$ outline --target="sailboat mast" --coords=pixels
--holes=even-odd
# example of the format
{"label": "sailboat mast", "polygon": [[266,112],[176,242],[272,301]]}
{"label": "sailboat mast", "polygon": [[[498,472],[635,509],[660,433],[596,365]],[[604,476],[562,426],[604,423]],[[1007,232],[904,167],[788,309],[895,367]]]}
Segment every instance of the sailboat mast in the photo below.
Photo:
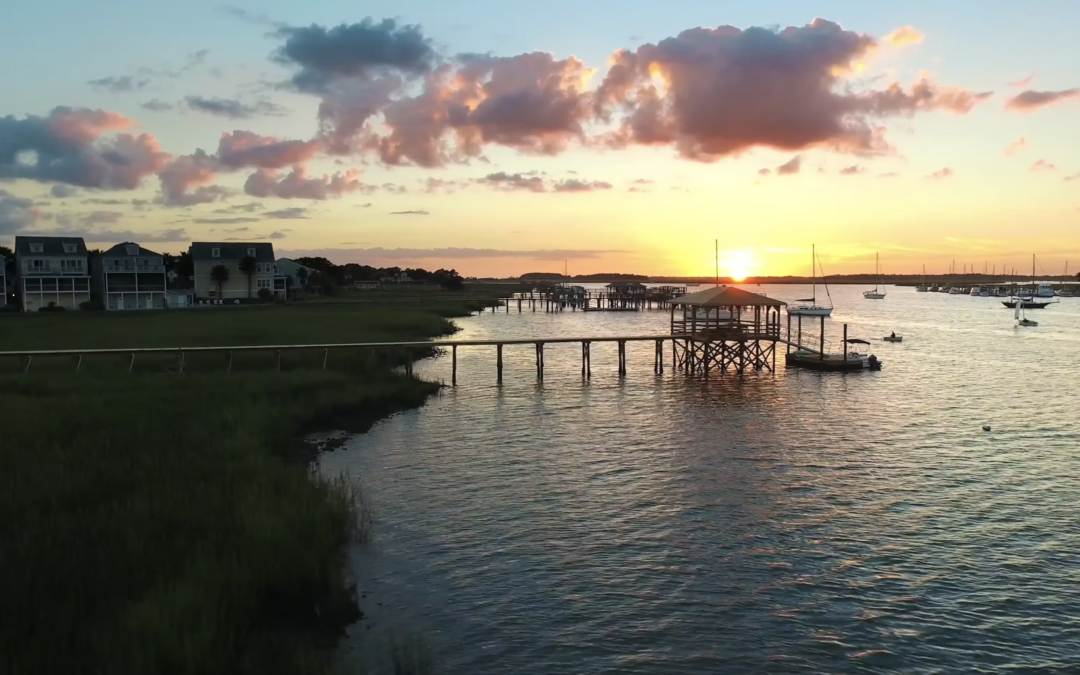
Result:
{"label": "sailboat mast", "polygon": [[816,244],[812,244],[812,294],[813,302],[816,306]]}

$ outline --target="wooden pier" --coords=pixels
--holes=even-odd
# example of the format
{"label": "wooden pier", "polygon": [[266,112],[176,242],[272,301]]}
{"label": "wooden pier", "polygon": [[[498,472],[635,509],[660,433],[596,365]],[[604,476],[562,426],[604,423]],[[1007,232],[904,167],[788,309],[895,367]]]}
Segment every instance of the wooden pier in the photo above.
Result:
{"label": "wooden pier", "polygon": [[[500,300],[501,305],[508,314],[516,306],[517,312],[532,311],[556,312],[569,311],[614,311],[619,312],[669,309],[672,300],[686,294],[686,287],[670,286],[648,288],[641,284],[609,284],[604,291],[589,290],[579,286],[556,286],[544,289],[521,293]],[[491,312],[497,311],[496,307],[492,307]]]}
{"label": "wooden pier", "polygon": [[453,340],[398,342],[105,349],[40,350],[0,352],[0,359],[19,359],[23,374],[30,374],[32,363],[60,358],[71,359],[73,373],[79,373],[86,358],[122,356],[126,370],[133,373],[138,355],[155,355],[175,360],[162,370],[183,375],[190,356],[216,353],[227,357],[221,370],[232,374],[234,353],[272,353],[271,369],[281,371],[283,352],[316,352],[312,363],[322,371],[335,364],[330,352],[395,353],[405,358],[404,373],[413,376],[413,360],[430,356],[432,349],[448,350],[451,358],[451,384],[457,385],[459,348],[495,347],[495,375],[497,383],[503,384],[505,348],[531,345],[535,355],[536,381],[544,381],[546,346],[562,344],[580,344],[580,372],[583,379],[591,378],[593,368],[592,345],[611,342],[617,346],[616,374],[627,376],[627,344],[632,343],[653,343],[653,373],[664,374],[667,360],[665,344],[670,342],[671,369],[681,373],[707,377],[712,373],[763,371],[775,372],[777,344],[788,345],[786,363],[826,370],[845,370],[865,368],[865,361],[846,350],[850,341],[844,324],[844,353],[830,354],[826,348],[824,316],[821,320],[818,346],[803,345],[802,316],[793,328],[789,314],[786,338],[781,336],[780,319],[785,302],[732,287],[722,286],[668,300],[671,313],[670,334],[617,336],[530,338],[491,340]]}

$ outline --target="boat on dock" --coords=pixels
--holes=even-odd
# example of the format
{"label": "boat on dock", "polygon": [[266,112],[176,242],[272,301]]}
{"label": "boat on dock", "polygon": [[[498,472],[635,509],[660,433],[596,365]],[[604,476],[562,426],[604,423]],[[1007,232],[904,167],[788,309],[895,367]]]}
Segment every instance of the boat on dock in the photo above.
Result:
{"label": "boat on dock", "polygon": [[922,281],[920,285],[916,288],[916,292],[925,293],[931,290],[930,286],[927,285],[926,281],[925,264],[922,267]]}
{"label": "boat on dock", "polygon": [[826,317],[831,315],[833,310],[831,300],[831,294],[829,294],[828,287],[823,274],[823,282],[827,295],[830,299],[829,307],[826,307],[818,304],[816,298],[816,270],[817,266],[816,249],[816,245],[812,245],[812,297],[807,299],[800,299],[796,301],[797,304],[792,305],[787,308],[788,315],[799,316],[822,316]]}
{"label": "boat on dock", "polygon": [[863,294],[864,298],[869,299],[883,299],[887,296],[884,290],[879,290],[879,281],[883,287],[883,280],[880,273],[879,254],[875,254],[875,288],[871,291],[865,291]]}

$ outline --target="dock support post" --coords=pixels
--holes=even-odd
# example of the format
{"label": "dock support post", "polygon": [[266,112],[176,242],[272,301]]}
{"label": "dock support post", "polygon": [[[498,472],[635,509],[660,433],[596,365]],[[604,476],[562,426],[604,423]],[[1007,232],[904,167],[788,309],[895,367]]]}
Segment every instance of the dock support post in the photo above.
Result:
{"label": "dock support post", "polygon": [[542,382],[544,378],[544,343],[536,343],[535,347],[536,349],[536,359],[537,377],[538,381]]}
{"label": "dock support post", "polygon": [[227,374],[231,374],[233,363],[233,351],[230,350],[228,353]]}
{"label": "dock support post", "polygon": [[452,385],[455,386],[457,385],[457,367],[458,363],[457,358],[457,345],[453,345],[452,350]]}
{"label": "dock support post", "polygon": [[497,384],[502,384],[503,380],[503,344],[497,344]]}
{"label": "dock support post", "polygon": [[802,342],[802,332],[801,327],[802,319],[802,315],[800,314],[797,319],[797,348],[800,349],[803,347]]}
{"label": "dock support post", "polygon": [[847,346],[848,344],[848,325],[845,323],[843,326],[843,359],[846,364],[848,352]]}
{"label": "dock support post", "polygon": [[790,349],[791,345],[790,343],[791,335],[791,315],[787,313],[787,326],[786,349],[786,353],[790,353]]}
{"label": "dock support post", "polygon": [[620,377],[625,376],[627,371],[626,368],[626,342],[623,340],[618,340],[618,373]]}
{"label": "dock support post", "polygon": [[825,318],[826,317],[822,316],[820,322],[820,335],[819,339],[820,349],[820,360],[823,361],[825,360]]}
{"label": "dock support post", "polygon": [[657,340],[655,345],[654,374],[663,374],[664,370],[663,340]]}
{"label": "dock support post", "polygon": [[591,377],[591,343],[587,341],[582,341],[582,376],[587,379]]}
{"label": "dock support post", "polygon": [[324,349],[324,353],[322,363],[322,370],[325,371],[326,369],[328,357],[328,349]]}

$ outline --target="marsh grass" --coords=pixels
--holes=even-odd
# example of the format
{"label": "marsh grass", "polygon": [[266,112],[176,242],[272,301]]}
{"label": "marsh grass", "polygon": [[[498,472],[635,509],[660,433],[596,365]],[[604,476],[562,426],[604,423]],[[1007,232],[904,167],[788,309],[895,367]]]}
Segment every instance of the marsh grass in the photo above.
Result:
{"label": "marsh grass", "polygon": [[[347,544],[370,538],[374,512],[355,479],[310,480],[305,433],[327,429],[362,431],[386,415],[422,404],[439,386],[396,374],[391,367],[409,354],[372,362],[357,356],[325,371],[291,366],[278,372],[257,367],[227,375],[208,365],[178,373],[150,368],[132,373],[109,365],[77,372],[40,368],[29,375],[0,374],[0,671],[6,675],[72,674],[325,673],[330,667],[330,650],[346,625],[360,617],[355,592],[344,573]],[[192,315],[203,334],[179,326],[171,313],[78,317],[31,316],[0,327],[0,349],[56,347],[140,346],[176,340],[175,329],[202,343],[236,344],[257,314],[264,320],[259,337],[269,343],[302,337],[315,341],[424,338],[446,332],[445,313],[390,312],[335,305],[326,310],[246,310]],[[123,330],[105,321],[117,317]]]}

